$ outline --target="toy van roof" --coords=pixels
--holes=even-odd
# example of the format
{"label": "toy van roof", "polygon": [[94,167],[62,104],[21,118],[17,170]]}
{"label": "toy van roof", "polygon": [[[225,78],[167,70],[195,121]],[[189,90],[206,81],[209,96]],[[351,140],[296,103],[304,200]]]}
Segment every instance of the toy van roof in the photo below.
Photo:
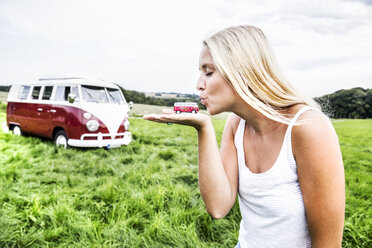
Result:
{"label": "toy van roof", "polygon": [[193,102],[177,102],[173,104],[176,106],[197,106],[197,103]]}
{"label": "toy van roof", "polygon": [[29,81],[23,82],[13,83],[13,85],[42,85],[40,86],[47,85],[82,85],[97,86],[113,88],[119,88],[116,84],[108,82],[103,81],[98,79],[85,78],[79,77],[44,77],[46,78],[41,78],[37,81]]}

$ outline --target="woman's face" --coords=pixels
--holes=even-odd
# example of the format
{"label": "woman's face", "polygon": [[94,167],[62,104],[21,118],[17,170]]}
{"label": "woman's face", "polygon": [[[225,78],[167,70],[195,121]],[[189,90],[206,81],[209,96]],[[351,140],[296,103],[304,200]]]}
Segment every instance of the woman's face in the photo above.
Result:
{"label": "woman's face", "polygon": [[196,88],[200,91],[200,95],[201,103],[207,107],[208,113],[212,115],[220,113],[226,111],[231,111],[234,103],[238,96],[236,92],[228,82],[224,78],[220,72],[215,68],[211,55],[207,46],[205,44],[200,52],[199,67],[200,71],[201,71]]}

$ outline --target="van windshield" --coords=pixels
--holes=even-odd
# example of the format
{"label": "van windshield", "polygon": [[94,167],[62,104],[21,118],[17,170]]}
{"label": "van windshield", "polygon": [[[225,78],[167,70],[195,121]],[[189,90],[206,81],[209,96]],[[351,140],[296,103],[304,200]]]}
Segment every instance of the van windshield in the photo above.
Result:
{"label": "van windshield", "polygon": [[110,101],[110,102],[118,104],[125,104],[125,101],[120,93],[119,89],[109,88],[107,88],[107,91],[109,95]]}
{"label": "van windshield", "polygon": [[82,88],[82,92],[83,100],[87,102],[104,103],[108,103],[109,101],[106,94],[104,87],[90,86],[86,85],[82,85],[81,90]]}

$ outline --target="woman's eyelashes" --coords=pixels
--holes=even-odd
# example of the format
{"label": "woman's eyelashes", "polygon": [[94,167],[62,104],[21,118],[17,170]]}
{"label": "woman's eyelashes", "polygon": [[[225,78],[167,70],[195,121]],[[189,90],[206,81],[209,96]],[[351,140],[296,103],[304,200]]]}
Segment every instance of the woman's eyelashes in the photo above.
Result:
{"label": "woman's eyelashes", "polygon": [[205,76],[207,76],[207,77],[212,75],[214,73],[212,72],[207,72],[206,71]]}

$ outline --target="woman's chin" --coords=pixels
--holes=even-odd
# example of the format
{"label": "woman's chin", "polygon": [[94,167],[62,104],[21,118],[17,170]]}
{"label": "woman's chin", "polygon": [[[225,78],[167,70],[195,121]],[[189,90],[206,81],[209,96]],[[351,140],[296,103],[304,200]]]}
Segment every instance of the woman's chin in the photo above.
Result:
{"label": "woman's chin", "polygon": [[221,111],[218,111],[207,107],[207,113],[210,115],[215,115],[221,113]]}

